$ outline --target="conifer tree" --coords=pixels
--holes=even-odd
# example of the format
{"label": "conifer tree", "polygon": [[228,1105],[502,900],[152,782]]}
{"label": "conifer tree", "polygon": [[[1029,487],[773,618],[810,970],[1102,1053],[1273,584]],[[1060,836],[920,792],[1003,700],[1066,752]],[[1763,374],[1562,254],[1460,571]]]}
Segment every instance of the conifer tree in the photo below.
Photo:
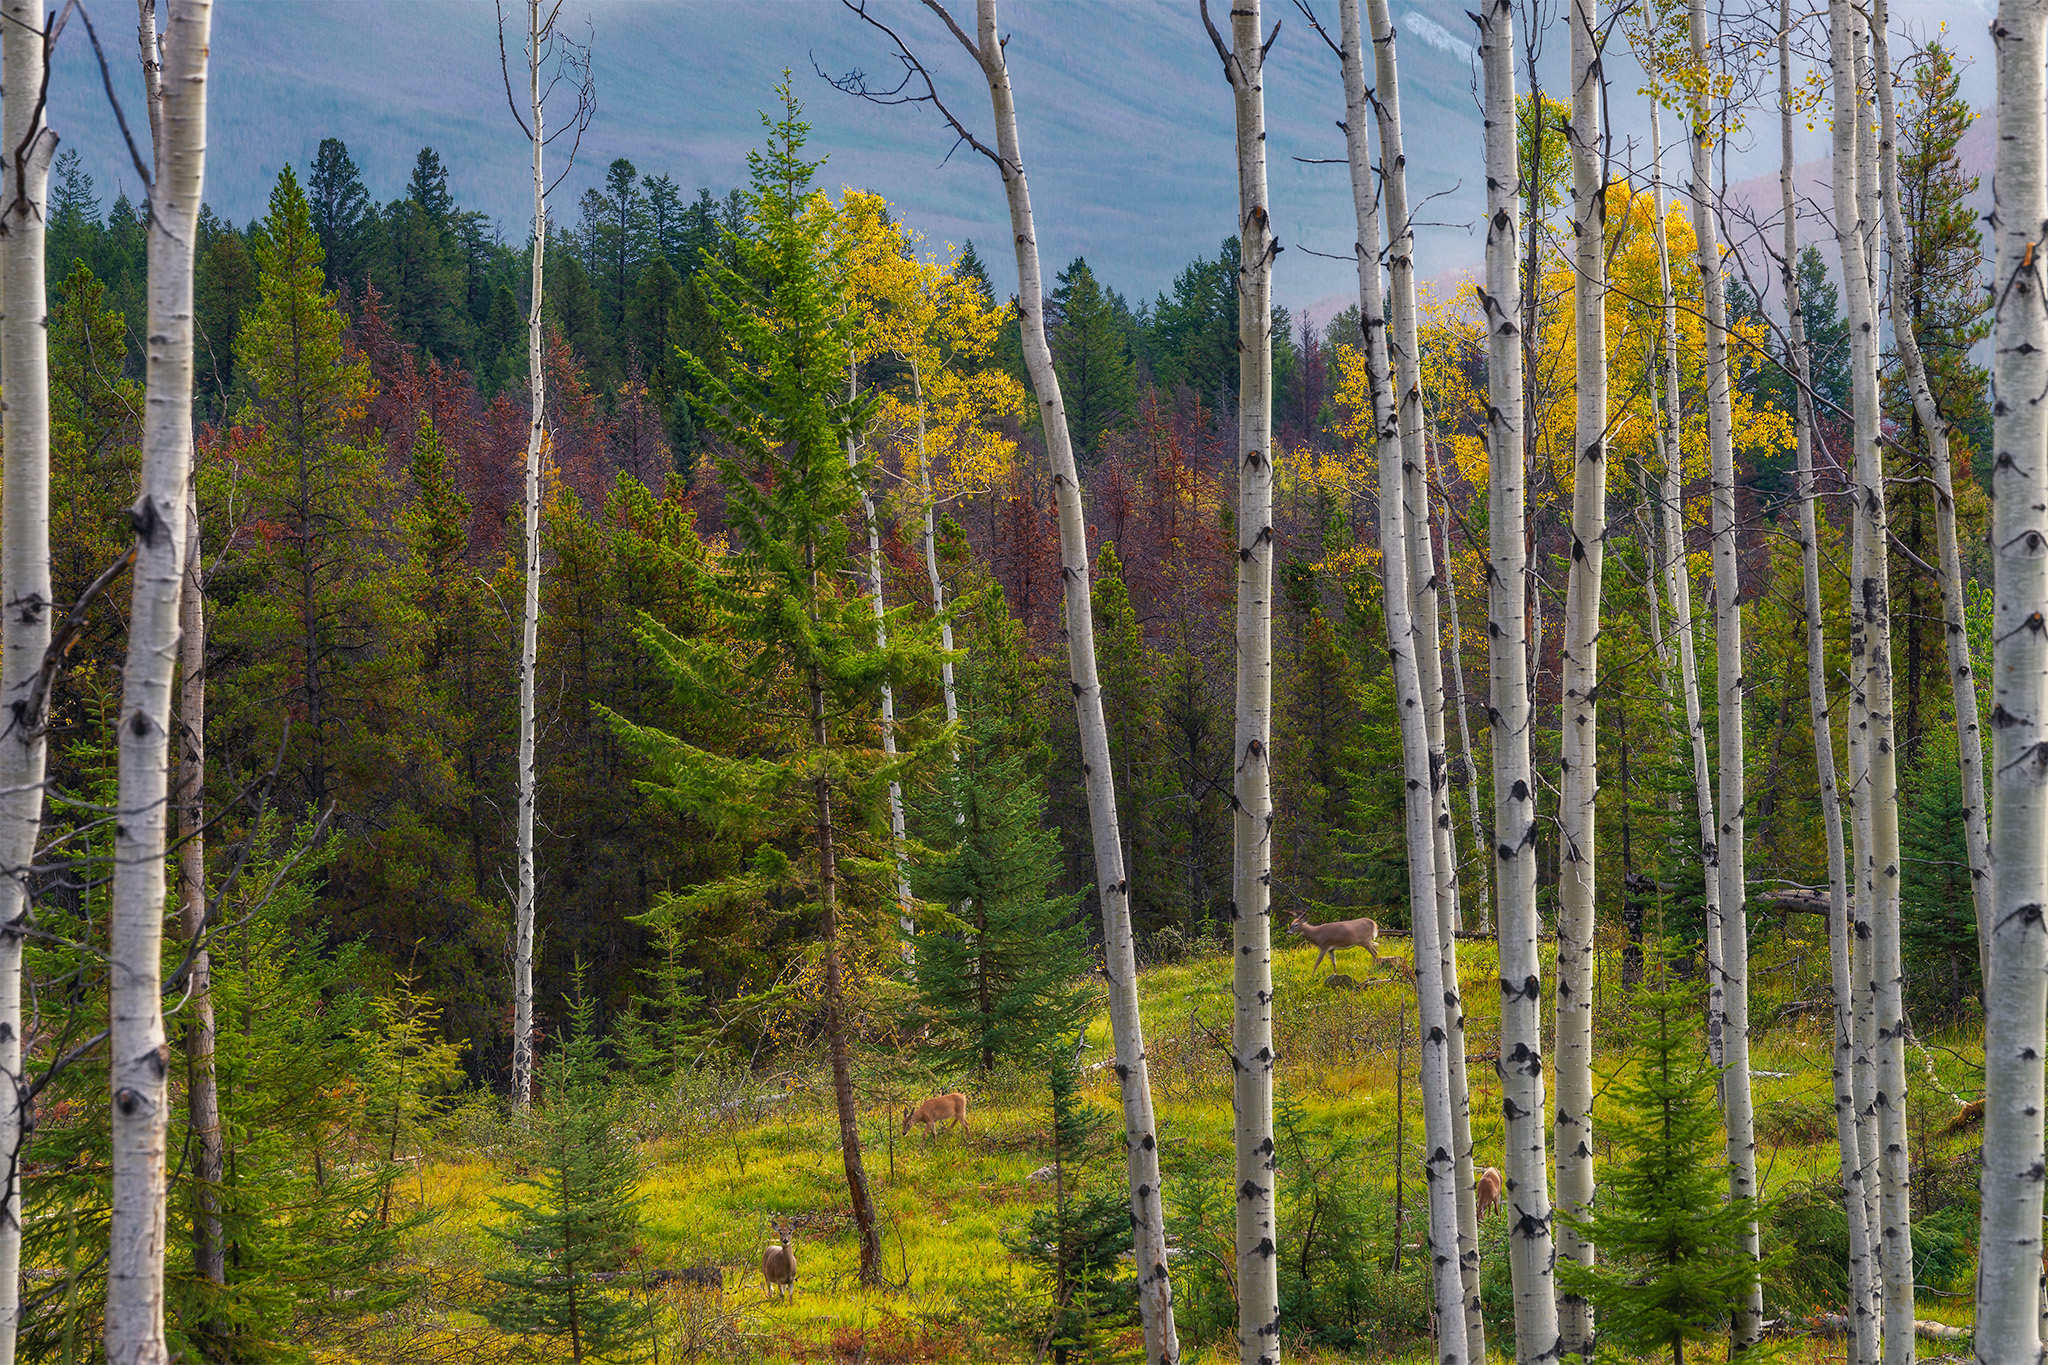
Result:
{"label": "conifer tree", "polygon": [[959,756],[916,809],[918,835],[931,852],[912,865],[912,885],[921,901],[951,909],[950,924],[928,911],[916,943],[914,976],[923,1007],[939,1028],[927,1053],[941,1067],[972,1068],[985,1077],[999,1062],[1040,1055],[1081,1024],[1089,1004],[1077,984],[1087,970],[1086,928],[1078,895],[1053,895],[1050,886],[1060,869],[1059,831],[1042,826],[1046,799],[1039,746],[1025,743],[995,695],[1023,663],[1023,634],[1006,615],[999,586],[990,584],[976,614],[980,619],[960,688],[967,721]]}
{"label": "conifer tree", "polygon": [[1605,1128],[1616,1153],[1602,1168],[1600,1205],[1592,1215],[1564,1215],[1600,1252],[1600,1263],[1589,1266],[1561,1258],[1556,1269],[1561,1289],[1589,1300],[1597,1312],[1602,1340],[1636,1356],[1668,1348],[1674,1365],[1684,1365],[1685,1344],[1710,1340],[1724,1328],[1730,1305],[1740,1303],[1758,1269],[1745,1244],[1757,1212],[1750,1198],[1724,1198],[1727,1178],[1715,1092],[1715,1070],[1695,1040],[1693,1024],[1702,1010],[1695,991],[1668,989],[1639,996],[1633,1033],[1643,1057],[1611,1091]]}
{"label": "conifer tree", "polygon": [[494,1197],[507,1222],[491,1230],[515,1258],[513,1266],[488,1277],[498,1290],[484,1314],[500,1331],[548,1339],[567,1348],[571,1361],[637,1360],[649,1328],[648,1307],[633,1300],[617,1277],[631,1266],[641,1233],[637,1157],[620,1126],[594,1029],[595,1004],[583,990],[580,966],[574,995],[568,1002],[569,1032],[564,1044],[542,1063],[534,1175],[519,1181],[523,1197]]}
{"label": "conifer tree", "polygon": [[865,912],[893,903],[893,865],[880,795],[927,747],[913,718],[899,722],[902,758],[885,758],[875,722],[882,687],[937,675],[931,626],[900,607],[888,613],[883,647],[853,545],[867,463],[847,464],[842,443],[864,422],[868,403],[846,397],[845,377],[854,321],[836,287],[843,264],[828,256],[829,209],[811,183],[820,164],[803,157],[809,127],[785,84],[766,150],[752,152],[745,221],[728,242],[739,265],[718,268],[708,281],[712,310],[732,346],[724,376],[691,356],[705,423],[727,443],[717,462],[732,551],[702,569],[708,639],[690,641],[643,615],[641,639],[710,732],[741,737],[714,750],[615,716],[619,733],[655,770],[643,788],[667,806],[703,819],[751,856],[741,870],[692,891],[699,905],[716,899],[770,913],[814,912],[822,947],[821,1007],[834,1081],[842,1159],[859,1240],[861,1279],[874,1284],[881,1274],[879,1234],[862,1154],[852,1076],[844,980]]}
{"label": "conifer tree", "polygon": [[1077,453],[1085,459],[1097,458],[1107,432],[1129,421],[1136,403],[1135,377],[1127,339],[1129,313],[1115,294],[1103,288],[1084,258],[1077,258],[1056,277],[1056,286],[1046,301],[1048,330]]}

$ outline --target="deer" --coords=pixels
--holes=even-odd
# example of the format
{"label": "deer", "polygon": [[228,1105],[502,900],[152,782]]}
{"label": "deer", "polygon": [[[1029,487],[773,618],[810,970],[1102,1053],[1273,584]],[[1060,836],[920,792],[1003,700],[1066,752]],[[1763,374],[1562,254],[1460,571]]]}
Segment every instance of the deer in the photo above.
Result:
{"label": "deer", "polygon": [[762,1270],[771,1302],[776,1296],[779,1287],[786,1297],[793,1297],[797,1264],[791,1244],[791,1228],[787,1222],[777,1222],[774,1226],[779,1238],[779,1245],[772,1245],[764,1249],[762,1260]]}
{"label": "deer", "polygon": [[954,1092],[933,1097],[906,1111],[903,1116],[901,1134],[907,1136],[913,1125],[923,1125],[928,1139],[935,1136],[939,1124],[951,1120],[954,1127],[968,1127],[967,1100],[963,1093]]}
{"label": "deer", "polygon": [[1381,960],[1376,948],[1379,926],[1369,917],[1317,925],[1307,923],[1302,911],[1296,910],[1289,927],[1320,949],[1312,971],[1320,969],[1326,956],[1334,968],[1337,964],[1336,953],[1343,948],[1364,947],[1376,964]]}
{"label": "deer", "polygon": [[1502,1201],[1503,1177],[1500,1169],[1489,1166],[1482,1171],[1475,1182],[1475,1190],[1477,1210],[1476,1218],[1483,1221],[1492,1211],[1500,1206]]}

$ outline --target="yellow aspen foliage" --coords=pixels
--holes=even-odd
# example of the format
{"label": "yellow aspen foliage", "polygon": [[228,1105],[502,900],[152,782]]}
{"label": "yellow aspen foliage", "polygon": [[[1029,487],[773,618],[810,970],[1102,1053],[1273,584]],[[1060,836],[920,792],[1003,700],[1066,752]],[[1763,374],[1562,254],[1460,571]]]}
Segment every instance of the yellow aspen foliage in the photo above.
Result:
{"label": "yellow aspen foliage", "polygon": [[[920,458],[928,462],[933,496],[940,502],[988,491],[1001,483],[1015,461],[1016,445],[999,427],[1007,419],[1023,419],[1030,406],[1023,387],[992,361],[997,339],[1011,306],[992,304],[972,282],[956,273],[951,248],[939,259],[922,252],[924,237],[893,218],[881,195],[848,189],[836,209],[829,237],[844,268],[847,294],[857,317],[856,355],[863,368],[881,371],[864,381],[877,401],[868,439],[898,457],[894,462],[907,489],[921,483]],[[925,426],[920,454],[919,418]]]}

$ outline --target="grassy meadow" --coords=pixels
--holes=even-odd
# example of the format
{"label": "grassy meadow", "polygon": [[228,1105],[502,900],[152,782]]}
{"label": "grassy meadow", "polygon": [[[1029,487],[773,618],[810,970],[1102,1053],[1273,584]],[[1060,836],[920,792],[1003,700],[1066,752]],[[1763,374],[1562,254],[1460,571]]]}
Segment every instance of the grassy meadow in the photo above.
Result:
{"label": "grassy meadow", "polygon": [[[863,1058],[863,1144],[883,1226],[886,1289],[861,1290],[827,1072],[821,1061],[692,1079],[636,1108],[647,1268],[722,1267],[725,1291],[657,1290],[657,1360],[879,1361],[1032,1360],[1034,1346],[998,1330],[1004,1309],[1044,1293],[1001,1241],[1051,1189],[1027,1177],[1049,1160],[1045,1078],[1011,1073],[950,1079],[969,1095],[971,1131],[899,1135],[899,1114],[917,1097],[878,1055]],[[1428,1290],[1418,1249],[1424,1228],[1412,989],[1353,950],[1342,963],[1357,989],[1326,988],[1309,951],[1285,936],[1274,957],[1282,1109],[1281,1186],[1289,1357],[1300,1360],[1428,1358]],[[1836,1191],[1825,945],[1817,918],[1794,916],[1786,926],[1758,925],[1752,1002],[1759,1171],[1772,1204],[1765,1242],[1797,1249],[1770,1294],[1786,1353],[1819,1362],[1841,1347],[1815,1328],[1815,1314],[1833,1310],[1829,1210]],[[1231,1250],[1228,954],[1213,947],[1141,974],[1185,1359],[1231,1361]],[[468,1308],[503,1253],[487,1230],[517,1175],[519,1142],[510,1125],[478,1115],[456,1128],[403,1189],[424,1214],[411,1253],[440,1289],[396,1329],[429,1355],[434,1341],[469,1359],[521,1358]],[[1922,1223],[1919,1317],[1966,1326],[1974,1239],[1976,1133],[1951,1124],[1982,1083],[1974,1031],[1918,1040],[1909,1050],[1916,1218]],[[1501,1162],[1495,957],[1489,940],[1461,942],[1475,1146],[1479,1165]],[[1596,1022],[1601,1079],[1630,1063],[1630,1026],[1617,942],[1602,955]],[[1496,1214],[1481,1235],[1490,1350],[1501,1355],[1509,1328],[1503,1217]],[[773,1219],[793,1223],[799,1271],[794,1301],[769,1302],[758,1265]],[[1113,1078],[1101,1068],[1088,1073],[1088,1095],[1107,1113],[1117,1106]],[[1084,1063],[1110,1056],[1107,1021],[1090,1024]],[[1087,1171],[1089,1182],[1121,1182],[1121,1161],[1113,1157]],[[1968,1354],[1965,1343],[1926,1341],[1922,1355]],[[1123,1344],[1142,1359],[1135,1328]]]}

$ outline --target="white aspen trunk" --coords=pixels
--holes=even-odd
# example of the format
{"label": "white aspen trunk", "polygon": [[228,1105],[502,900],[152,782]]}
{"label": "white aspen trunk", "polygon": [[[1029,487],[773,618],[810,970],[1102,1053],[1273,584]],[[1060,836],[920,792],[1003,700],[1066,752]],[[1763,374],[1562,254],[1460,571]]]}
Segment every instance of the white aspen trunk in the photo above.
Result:
{"label": "white aspen trunk", "polygon": [[1852,1078],[1853,975],[1847,866],[1828,688],[1817,528],[1818,485],[1814,470],[1810,363],[1796,269],[1799,247],[1794,171],[1794,97],[1790,48],[1791,0],[1780,0],[1779,69],[1781,148],[1780,185],[1784,236],[1781,281],[1785,290],[1791,358],[1796,383],[1794,414],[1798,506],[1810,713],[1829,876],[1829,941],[1834,1004],[1834,1035],[1831,1070],[1849,1247],[1848,1365],[1876,1365],[1878,1325],[1872,1286],[1876,1270],[1871,1227],[1866,1215]]}
{"label": "white aspen trunk", "polygon": [[208,929],[204,810],[206,647],[203,568],[197,499],[195,454],[185,509],[187,540],[180,618],[178,731],[180,739],[178,787],[180,927],[184,939],[198,944],[190,959],[187,999],[188,1107],[194,1142],[191,1160],[198,1187],[194,1229],[194,1264],[199,1276],[216,1285],[226,1284],[226,1250],[217,1194],[226,1170],[215,1064],[216,1029],[210,977],[210,952],[201,940]]}
{"label": "white aspen trunk", "polygon": [[1988,964],[1992,912],[1982,733],[1966,617],[1947,424],[1935,402],[1906,296],[1906,276],[1896,263],[1911,254],[1899,189],[1895,99],[1885,26],[1886,4],[1877,0],[1871,29],[1880,121],[1880,197],[1887,240],[1894,265],[1891,275],[1892,330],[1915,412],[1927,436],[1930,469],[1936,490],[1937,565],[1958,742],[1958,765],[1980,964]]}
{"label": "white aspen trunk", "polygon": [[31,912],[31,879],[44,802],[47,700],[39,680],[52,629],[49,539],[49,427],[45,268],[45,232],[48,171],[58,138],[45,124],[42,90],[47,43],[39,4],[7,0],[0,42],[0,121],[9,149],[0,186],[0,392],[8,396],[0,416],[0,589],[6,609],[0,616],[0,689],[9,723],[0,732],[0,1365],[13,1365],[20,1308],[21,1164],[29,1130],[30,1100],[22,1053],[23,953]]}
{"label": "white aspen trunk", "polygon": [[[1421,639],[1414,627],[1406,539],[1412,529],[1404,494],[1405,475],[1400,413],[1387,343],[1385,298],[1381,283],[1378,189],[1366,137],[1373,97],[1365,83],[1358,0],[1339,0],[1341,45],[1346,108],[1345,129],[1357,231],[1360,313],[1365,339],[1379,471],[1379,511],[1384,603],[1403,749],[1405,834],[1419,1014],[1420,1081],[1424,1112],[1428,1221],[1439,1365],[1459,1365],[1474,1358],[1466,1325],[1467,1301],[1457,1168],[1459,1150],[1450,1082],[1451,1014],[1456,998],[1445,983],[1437,835],[1438,775],[1432,773],[1423,679],[1419,665]],[[1382,129],[1382,168],[1399,163],[1390,148]],[[1391,93],[1382,68],[1381,97]],[[1389,223],[1399,239],[1403,225]]]}
{"label": "white aspen trunk", "polygon": [[[1906,1065],[1901,928],[1901,859],[1892,636],[1889,584],[1890,542],[1879,391],[1875,379],[1880,347],[1874,327],[1870,348],[1872,375],[1869,441],[1856,440],[1855,501],[1866,543],[1865,576],[1852,587],[1867,607],[1866,700],[1870,724],[1873,914],[1871,967],[1877,1043],[1876,1086],[1879,1216],[1877,1243],[1883,1288],[1882,1358],[1886,1365],[1910,1365],[1916,1353],[1910,1199],[1911,1176],[1907,1126],[1908,1073]],[[1860,227],[1864,230],[1871,284],[1869,316],[1876,321],[1883,203],[1878,130],[1866,111],[1858,118]],[[1873,94],[1881,88],[1874,65],[1885,49],[1878,31],[1885,20],[1882,0],[1865,17],[1861,61],[1866,64],[1864,83]]]}
{"label": "white aspen trunk", "polygon": [[[1447,608],[1450,629],[1451,693],[1448,706],[1456,715],[1466,779],[1472,846],[1483,855],[1486,843],[1481,804],[1479,772],[1467,714],[1467,695],[1462,658],[1462,641],[1451,542],[1448,506],[1439,511],[1439,532],[1444,546],[1443,599]],[[1485,935],[1491,927],[1488,864],[1483,856],[1475,861],[1479,874],[1475,888],[1476,907],[1472,930]],[[1441,478],[1442,462],[1432,453],[1432,474]]]}
{"label": "white aspen trunk", "polygon": [[1275,1365],[1281,1358],[1276,1210],[1277,1178],[1272,1122],[1274,1066],[1270,940],[1271,845],[1274,816],[1271,793],[1271,617],[1273,484],[1271,288],[1273,264],[1279,248],[1270,219],[1267,189],[1263,30],[1259,0],[1234,0],[1225,69],[1234,97],[1241,250],[1238,283],[1239,436],[1236,574],[1236,686],[1233,756],[1233,1028],[1232,1035],[1239,1358],[1246,1365]]}
{"label": "white aspen trunk", "polygon": [[1991,548],[1995,567],[1991,825],[1994,906],[1992,955],[1986,969],[1985,1104],[1975,1328],[1976,1359],[1984,1365],[2036,1365],[2042,1355],[2041,1289],[2044,1141],[2043,1057],[2048,1051],[2048,838],[2048,625],[2048,416],[2037,399],[2048,387],[2048,287],[2044,287],[2040,237],[2048,218],[2048,8],[2043,0],[2002,0],[1991,28],[1996,54],[1997,149],[1994,170],[1994,446]]}
{"label": "white aspen trunk", "polygon": [[541,476],[545,448],[545,379],[543,349],[543,269],[548,236],[543,158],[545,144],[541,52],[544,28],[541,0],[529,0],[528,50],[534,219],[528,335],[530,421],[526,454],[523,541],[523,599],[519,675],[518,787],[516,824],[517,870],[513,956],[513,1043],[511,1100],[516,1109],[525,1109],[532,1101],[534,1069],[533,966],[537,880],[534,841],[536,786],[536,680],[541,571],[540,556]]}
{"label": "white aspen trunk", "polygon": [[1530,755],[1532,713],[1528,669],[1528,574],[1523,447],[1524,409],[1517,232],[1519,216],[1512,0],[1489,0],[1478,20],[1483,77],[1488,210],[1486,282],[1481,298],[1488,331],[1489,575],[1489,677],[1493,737],[1501,1016],[1500,1039],[1508,1243],[1514,1296],[1515,1352],[1519,1365],[1540,1365],[1558,1355],[1559,1337],[1546,1154],[1547,1106],[1544,1079],[1534,776]]}
{"label": "white aspen trunk", "polygon": [[[1836,31],[1836,144],[1849,158],[1837,157],[1834,195],[1843,253],[1842,265],[1852,352],[1853,510],[1852,610],[1860,613],[1863,629],[1860,661],[1865,777],[1861,803],[1868,833],[1862,869],[1869,925],[1867,962],[1875,1039],[1872,1114],[1876,1144],[1877,1252],[1882,1294],[1882,1359],[1889,1365],[1911,1362],[1915,1345],[1905,1102],[1904,1028],[1899,939],[1899,837],[1889,614],[1889,553],[1878,384],[1878,318],[1874,291],[1879,205],[1876,145],[1863,104],[1859,69],[1873,55],[1874,27],[1859,34],[1860,18],[1850,11]],[[1875,73],[1864,73],[1874,89]]]}
{"label": "white aspen trunk", "polygon": [[[1745,855],[1745,801],[1742,619],[1736,536],[1736,494],[1725,303],[1713,202],[1710,109],[1703,103],[1695,107],[1692,129],[1694,221],[1705,315],[1705,358],[1708,443],[1712,468],[1712,556],[1717,672],[1719,795],[1716,845],[1721,917],[1721,972],[1725,985],[1722,1087],[1732,1197],[1751,1198],[1758,1194],[1749,1062]],[[1762,1326],[1761,1277],[1752,1279],[1744,1303],[1735,1306],[1732,1334],[1733,1350],[1745,1350],[1760,1341]],[[1693,62],[1704,70],[1708,62],[1705,0],[1690,0],[1689,22]],[[1745,1248],[1753,1259],[1761,1247],[1754,1220],[1745,1233]]]}
{"label": "white aspen trunk", "polygon": [[1706,911],[1707,999],[1707,1049],[1716,1067],[1722,1065],[1726,992],[1721,981],[1721,845],[1714,832],[1713,768],[1707,762],[1707,724],[1701,713],[1699,654],[1692,621],[1692,565],[1686,556],[1685,463],[1679,437],[1685,409],[1678,382],[1678,297],[1671,285],[1671,240],[1664,221],[1664,150],[1655,102],[1650,105],[1650,188],[1656,202],[1657,268],[1664,304],[1663,484],[1658,498],[1664,513],[1664,592],[1671,602],[1671,630],[1678,642],[1678,684],[1685,704],[1685,732],[1692,745],[1693,804],[1700,817],[1700,896]]}
{"label": "white aspen trunk", "polygon": [[[1405,542],[1410,613],[1428,752],[1427,770],[1432,810],[1439,961],[1447,1034],[1447,1068],[1458,1213],[1458,1262],[1464,1290],[1467,1352],[1474,1361],[1485,1358],[1485,1327],[1480,1305],[1478,1228],[1461,989],[1456,952],[1456,933],[1462,926],[1455,838],[1449,803],[1437,578],[1429,508],[1427,425],[1422,396],[1413,224],[1407,191],[1395,30],[1387,0],[1366,0],[1378,86],[1368,98],[1377,115],[1380,149],[1379,179],[1386,199],[1390,335],[1386,337],[1401,448],[1403,538]],[[1367,110],[1361,105],[1354,116],[1362,123]]]}
{"label": "white aspen trunk", "polygon": [[[858,447],[851,433],[844,444],[849,469],[860,482],[863,520],[868,543],[869,595],[875,622],[876,649],[885,650],[888,642],[879,520],[871,488],[859,475]],[[892,779],[888,785],[893,860],[895,866],[901,955],[906,965],[912,960],[915,923],[911,913],[911,895],[907,876],[905,819],[900,783]],[[882,739],[885,754],[892,762],[897,753],[893,687],[884,681],[880,703]],[[847,396],[851,403],[857,396],[857,361],[849,360]]]}
{"label": "white aspen trunk", "polygon": [[911,359],[913,398],[917,413],[917,442],[920,492],[923,503],[922,524],[923,528],[922,549],[932,595],[933,610],[940,623],[942,648],[941,667],[942,688],[946,719],[949,727],[957,725],[959,717],[953,660],[954,639],[950,617],[946,613],[945,591],[936,549],[936,503],[930,475],[927,442],[927,430],[920,370],[916,359]]}
{"label": "white aspen trunk", "polygon": [[[1565,130],[1573,167],[1573,283],[1576,377],[1571,544],[1563,638],[1560,810],[1560,876],[1557,936],[1555,1153],[1558,1209],[1571,1216],[1591,1213],[1595,1189],[1593,1162],[1593,1008],[1598,770],[1597,688],[1605,539],[1607,387],[1606,339],[1605,168],[1600,146],[1604,75],[1597,33],[1598,0],[1573,0],[1570,22],[1571,119]],[[1567,1293],[1558,1299],[1562,1354],[1591,1360],[1595,1329],[1590,1302]],[[1594,1263],[1595,1247],[1566,1221],[1557,1230],[1558,1255],[1586,1267]]]}
{"label": "white aspen trunk", "polygon": [[977,0],[977,33],[970,49],[988,80],[1019,273],[1018,314],[1027,371],[1038,399],[1053,478],[1060,533],[1070,677],[1081,747],[1097,885],[1101,907],[1116,1072],[1120,1083],[1139,1295],[1148,1365],[1173,1365],[1180,1357],[1167,1261],[1155,1123],[1138,998],[1128,882],[1120,843],[1109,747],[1094,648],[1086,524],[1066,416],[1044,324],[1043,280],[1011,86],[998,32],[995,0]]}
{"label": "white aspen trunk", "polygon": [[[165,1333],[166,1141],[169,1112],[168,1057],[161,1002],[161,946],[166,896],[165,856],[170,790],[169,744],[186,561],[186,503],[192,439],[193,272],[205,153],[207,62],[211,15],[210,0],[170,0],[164,44],[161,155],[150,196],[147,377],[140,492],[130,514],[136,530],[129,637],[120,714],[117,807],[109,950],[112,1179],[105,1326],[106,1357],[123,1365],[159,1365],[167,1359]],[[9,36],[36,16],[24,8]],[[9,265],[9,288],[17,288],[23,276]],[[10,323],[20,302],[11,298]]]}
{"label": "white aspen trunk", "polygon": [[1665,591],[1671,605],[1680,684],[1690,746],[1702,860],[1709,990],[1708,1045],[1715,1066],[1723,1064],[1724,994],[1718,945],[1721,921],[1718,846],[1698,672],[1690,567],[1687,552],[1681,436],[1682,413],[1676,304],[1672,278],[1661,167],[1662,153],[1658,107],[1653,101],[1650,112],[1655,224],[1663,313],[1661,328],[1664,340],[1662,453],[1663,573]]}

